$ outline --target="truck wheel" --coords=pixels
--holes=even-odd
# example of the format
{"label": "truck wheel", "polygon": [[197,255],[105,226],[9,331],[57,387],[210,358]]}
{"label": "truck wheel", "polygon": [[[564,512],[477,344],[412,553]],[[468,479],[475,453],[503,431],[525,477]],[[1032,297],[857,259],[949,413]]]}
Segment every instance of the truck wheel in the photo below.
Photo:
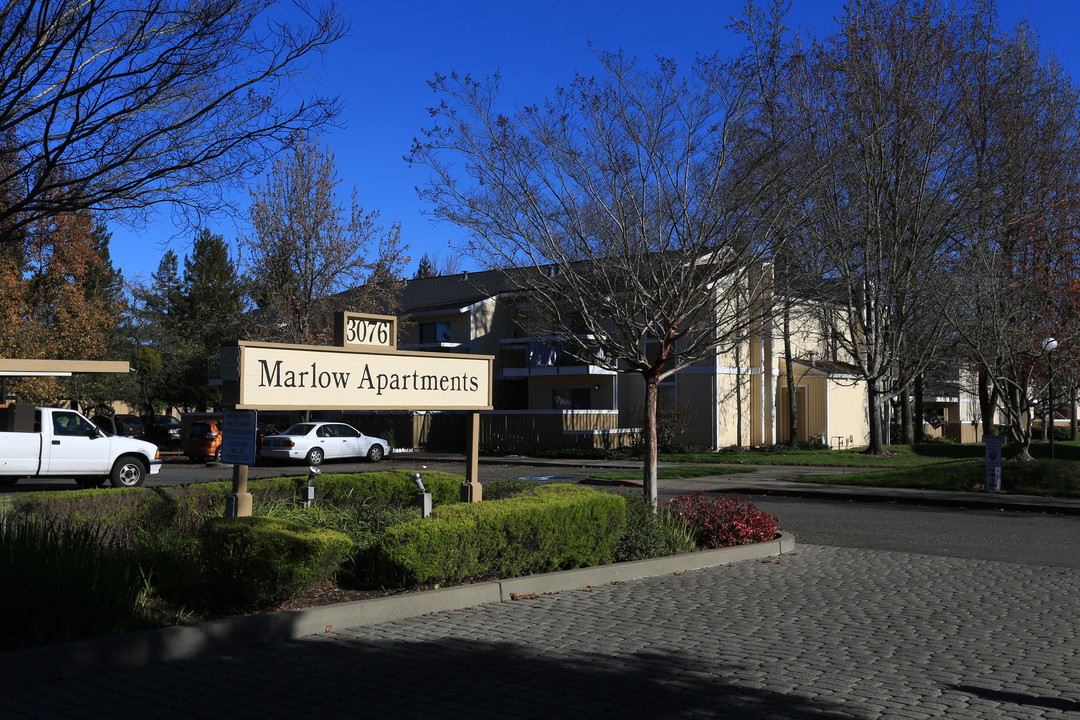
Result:
{"label": "truck wheel", "polygon": [[145,480],[147,472],[145,464],[141,461],[135,458],[127,457],[117,461],[113,467],[110,477],[110,482],[113,487],[137,487],[142,485]]}
{"label": "truck wheel", "polygon": [[378,462],[383,458],[384,454],[382,446],[376,443],[371,446],[368,453],[368,460],[373,463]]}
{"label": "truck wheel", "polygon": [[321,465],[324,459],[324,454],[322,450],[318,448],[311,449],[307,456],[306,460],[309,465],[316,466]]}
{"label": "truck wheel", "polygon": [[5,486],[14,484],[20,478],[16,476],[0,476],[0,486]]}
{"label": "truck wheel", "polygon": [[76,477],[75,481],[78,487],[86,489],[99,487],[104,484],[107,478],[103,476],[86,476],[84,477]]}

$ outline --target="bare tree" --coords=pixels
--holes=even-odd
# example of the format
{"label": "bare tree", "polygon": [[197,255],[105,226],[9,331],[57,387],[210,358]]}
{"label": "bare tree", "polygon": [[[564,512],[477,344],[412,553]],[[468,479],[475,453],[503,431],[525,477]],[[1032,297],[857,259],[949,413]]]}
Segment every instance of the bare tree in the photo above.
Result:
{"label": "bare tree", "polygon": [[332,332],[332,317],[335,310],[357,310],[382,313],[390,312],[408,257],[400,241],[400,230],[396,224],[387,229],[378,224],[379,212],[365,210],[357,203],[355,188],[348,206],[340,205],[335,189],[340,182],[332,154],[298,138],[290,156],[277,162],[265,183],[252,190],[251,221],[254,233],[242,241],[248,255],[249,285],[259,311],[248,315],[248,338],[298,343],[327,341]]}
{"label": "bare tree", "polygon": [[957,200],[957,190],[965,181],[963,157],[955,152],[959,127],[957,70],[960,66],[958,15],[935,2],[856,0],[848,5],[836,35],[801,52],[806,62],[793,83],[794,98],[805,116],[803,145],[819,159],[813,165],[830,169],[812,177],[805,203],[807,257],[819,262],[820,294],[832,331],[867,383],[871,455],[884,453],[885,408],[890,395],[909,392],[915,379],[931,361],[944,333],[944,325],[921,322],[926,312],[924,284],[955,236],[965,208]]}
{"label": "bare tree", "polygon": [[4,138],[0,178],[5,200],[0,206],[0,246],[17,242],[17,230],[57,213],[93,208],[100,216],[138,220],[152,207],[166,202],[196,226],[204,214],[224,207],[222,187],[254,173],[297,131],[320,127],[338,114],[337,100],[298,95],[306,58],[343,36],[347,28],[332,6],[316,12],[300,8],[310,23],[303,27],[265,19],[276,0],[0,0],[0,137]]}
{"label": "bare tree", "polygon": [[1002,412],[1014,457],[1030,460],[1031,420],[1036,404],[1046,397],[1049,359],[1042,343],[1050,336],[1058,340],[1055,363],[1064,368],[1076,360],[1080,305],[1075,288],[1080,287],[1080,200],[1080,94],[1072,80],[1056,61],[1045,59],[1029,29],[1020,24],[1014,33],[1002,33],[993,25],[989,8],[986,21],[969,35],[971,61],[966,76],[979,81],[969,83],[965,104],[966,127],[965,148],[973,183],[971,220],[951,267],[949,292],[941,307],[969,351],[970,361],[977,365],[984,426],[991,433],[996,408]]}
{"label": "bare tree", "polygon": [[731,67],[713,58],[698,59],[688,77],[681,75],[673,62],[661,59],[656,71],[645,71],[620,53],[597,53],[603,71],[600,77],[580,77],[543,102],[504,114],[498,111],[498,78],[485,82],[455,75],[437,77],[432,84],[440,103],[431,112],[435,124],[414,145],[410,160],[431,169],[430,184],[422,192],[437,216],[465,227],[471,238],[461,250],[487,268],[522,268],[506,274],[521,290],[528,328],[535,336],[554,336],[588,362],[639,375],[645,384],[644,492],[656,502],[657,402],[660,382],[693,363],[738,346],[751,331],[763,332],[763,296],[770,271],[763,261],[768,224],[747,208],[771,199],[750,179],[756,168],[749,158],[733,164],[732,153],[745,129],[739,125],[748,109],[748,88]]}

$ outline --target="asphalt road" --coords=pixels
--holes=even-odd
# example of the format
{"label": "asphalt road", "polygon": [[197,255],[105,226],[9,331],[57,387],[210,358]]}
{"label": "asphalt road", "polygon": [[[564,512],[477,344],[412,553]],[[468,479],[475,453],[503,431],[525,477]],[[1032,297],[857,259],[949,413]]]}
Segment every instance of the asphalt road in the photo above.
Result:
{"label": "asphalt road", "polygon": [[1080,517],[1073,515],[1057,515],[956,508],[943,508],[891,503],[857,502],[798,498],[748,497],[759,509],[779,517],[784,529],[794,533],[798,543],[915,553],[939,556],[1004,561],[1032,565],[1080,568],[1080,555],[1077,551],[1077,540],[1080,536]]}
{"label": "asphalt road", "polygon": [[[165,459],[159,474],[148,476],[145,486],[158,487],[214,481],[230,481],[233,476],[233,465],[193,463],[181,456],[170,456]],[[324,463],[321,467],[323,473],[350,473],[394,469],[443,471],[463,475],[465,471],[464,462],[434,463],[402,455],[389,458],[379,463],[371,463],[365,460]],[[586,467],[543,467],[494,464],[482,466],[481,476],[483,480],[505,479],[526,476],[566,476],[576,480],[588,477],[591,471]],[[0,493],[76,489],[74,481],[66,478],[50,479],[21,479],[15,485],[0,487]],[[271,463],[262,461],[257,465],[249,467],[249,478],[304,475],[308,472],[306,464]]]}

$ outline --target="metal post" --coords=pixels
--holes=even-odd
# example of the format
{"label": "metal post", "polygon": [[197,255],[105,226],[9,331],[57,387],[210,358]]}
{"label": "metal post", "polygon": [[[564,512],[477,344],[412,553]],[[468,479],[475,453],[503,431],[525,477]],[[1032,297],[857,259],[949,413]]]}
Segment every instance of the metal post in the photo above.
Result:
{"label": "metal post", "polygon": [[432,494],[427,492],[422,480],[422,474],[418,472],[413,474],[413,482],[418,486],[417,501],[417,505],[421,510],[422,518],[426,518],[430,516],[432,511]]}
{"label": "metal post", "polygon": [[1048,402],[1049,406],[1047,415],[1048,419],[1043,421],[1050,423],[1048,430],[1049,448],[1050,459],[1054,459],[1054,387],[1053,352],[1058,346],[1058,342],[1054,337],[1049,337],[1043,341],[1042,348],[1047,355],[1048,367]]}
{"label": "metal post", "polygon": [[469,413],[468,435],[467,440],[466,479],[461,488],[461,497],[463,502],[482,502],[482,487],[479,481],[478,472],[478,452],[480,428],[480,415],[478,411],[473,411]]}
{"label": "metal post", "polygon": [[[1055,412],[1054,383],[1054,371],[1052,358],[1053,348],[1048,349],[1049,387],[1048,391],[1049,399],[1049,404],[1048,413],[1050,426],[1049,427],[1049,454],[1051,460],[1055,459],[1054,432],[1055,428],[1054,416]],[[1056,342],[1053,346],[1056,347]]]}

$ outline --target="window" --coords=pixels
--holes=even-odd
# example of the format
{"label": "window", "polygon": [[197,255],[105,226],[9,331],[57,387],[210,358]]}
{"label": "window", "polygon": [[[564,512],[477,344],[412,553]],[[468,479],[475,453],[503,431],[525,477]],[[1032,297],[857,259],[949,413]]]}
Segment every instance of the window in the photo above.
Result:
{"label": "window", "polygon": [[347,438],[353,438],[358,437],[358,431],[351,426],[343,424],[339,424],[333,426],[338,437]]}
{"label": "window", "polygon": [[451,342],[451,331],[449,322],[428,322],[419,324],[419,342],[422,344],[429,344],[447,342]]}
{"label": "window", "polygon": [[57,412],[53,414],[54,435],[67,436],[72,436],[87,435],[97,429],[93,426],[82,419],[82,417],[74,413],[65,413]]}
{"label": "window", "polygon": [[567,410],[591,409],[591,390],[588,388],[571,388],[567,389],[559,389],[553,390],[552,397],[552,405],[554,409]]}

